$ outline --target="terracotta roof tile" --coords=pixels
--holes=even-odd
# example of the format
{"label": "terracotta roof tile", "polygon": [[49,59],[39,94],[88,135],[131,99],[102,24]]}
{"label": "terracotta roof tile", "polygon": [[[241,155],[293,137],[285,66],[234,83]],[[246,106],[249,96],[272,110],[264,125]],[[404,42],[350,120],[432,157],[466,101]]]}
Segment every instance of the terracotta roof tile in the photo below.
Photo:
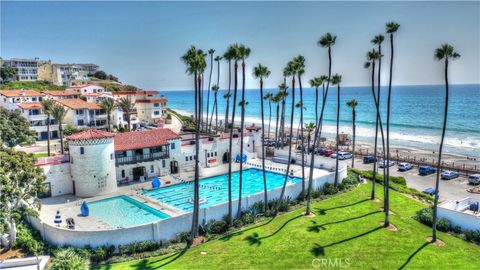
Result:
{"label": "terracotta roof tile", "polygon": [[122,133],[118,133],[114,138],[115,147],[115,151],[122,151],[156,146],[165,145],[169,144],[168,140],[180,138],[178,134],[169,129],[165,128],[156,129],[145,131],[138,131]]}
{"label": "terracotta roof tile", "polygon": [[66,90],[66,91],[59,90],[53,91],[42,91],[43,94],[54,96],[78,96],[79,94],[77,92],[71,91]]}
{"label": "terracotta roof tile", "polygon": [[168,100],[165,98],[155,98],[153,99],[140,99],[136,100],[136,103],[148,103],[161,102],[165,102]]}
{"label": "terracotta roof tile", "polygon": [[32,102],[28,103],[21,103],[17,105],[19,108],[27,110],[32,109],[39,109],[43,108],[42,104],[39,102]]}
{"label": "terracotta roof tile", "polygon": [[112,92],[112,95],[136,95],[136,91],[115,91],[117,92]]}
{"label": "terracotta roof tile", "polygon": [[92,110],[97,109],[101,109],[101,108],[98,104],[84,101],[85,100],[79,99],[64,99],[60,100],[56,100],[56,102],[62,105],[72,109],[88,109]]}
{"label": "terracotta roof tile", "polygon": [[37,91],[31,90],[0,90],[0,95],[2,95],[8,97],[14,97],[27,96],[31,97],[36,96],[43,96],[45,95]]}
{"label": "terracotta roof tile", "polygon": [[90,129],[74,134],[70,135],[65,138],[68,140],[81,140],[96,139],[114,137],[115,133],[94,129]]}

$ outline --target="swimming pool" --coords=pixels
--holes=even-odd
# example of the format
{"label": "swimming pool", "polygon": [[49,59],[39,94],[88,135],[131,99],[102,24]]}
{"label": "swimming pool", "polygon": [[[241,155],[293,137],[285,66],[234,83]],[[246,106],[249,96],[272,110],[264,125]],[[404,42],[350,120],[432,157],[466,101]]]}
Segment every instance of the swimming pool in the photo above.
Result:
{"label": "swimming pool", "polygon": [[[193,181],[189,182],[183,183],[152,190],[144,191],[143,194],[153,199],[170,205],[182,210],[189,212],[193,210],[193,204],[189,201],[193,199],[193,194],[194,190]],[[206,202],[200,204],[201,208],[218,204],[223,203],[228,201],[228,173],[222,175],[200,179],[200,199],[206,199]],[[248,169],[243,171],[243,178],[242,197],[248,196],[264,191],[262,171],[255,169]],[[267,189],[270,190],[283,186],[285,175],[270,172],[266,171],[267,185]],[[238,199],[239,185],[239,172],[232,172],[232,200]],[[301,178],[289,177],[289,181],[296,183],[301,182]]]}
{"label": "swimming pool", "polygon": [[148,223],[167,218],[170,216],[162,212],[142,203],[127,196],[123,195],[100,200],[87,203],[90,210],[90,214],[100,220],[108,224],[113,228],[122,227],[126,228]]}

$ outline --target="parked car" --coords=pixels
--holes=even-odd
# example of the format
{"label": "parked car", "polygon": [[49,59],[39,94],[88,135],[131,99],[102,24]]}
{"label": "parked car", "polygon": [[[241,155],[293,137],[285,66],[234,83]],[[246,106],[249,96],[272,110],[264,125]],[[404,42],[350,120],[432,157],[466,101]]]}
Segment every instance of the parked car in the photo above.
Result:
{"label": "parked car", "polygon": [[454,171],[446,170],[441,173],[441,178],[447,180],[449,180],[459,177],[459,173]]}
{"label": "parked car", "polygon": [[480,182],[480,174],[472,174],[474,175],[470,175],[468,179],[469,183],[475,185],[479,184]]}
{"label": "parked car", "polygon": [[429,187],[431,188],[428,188],[424,190],[423,189],[423,193],[430,195],[434,196],[433,195],[437,192],[436,191],[433,187]]}
{"label": "parked car", "polygon": [[405,162],[403,162],[398,164],[398,171],[407,171],[413,168],[413,165],[411,163]]}
{"label": "parked car", "polygon": [[333,154],[329,156],[332,158],[336,158],[338,153],[338,158],[340,160],[342,160],[349,159],[353,157],[353,155],[351,153],[347,152],[340,151],[337,153],[333,153]]}
{"label": "parked car", "polygon": [[266,145],[264,146],[274,146],[276,145],[276,141],[275,140],[267,139],[264,144]]}
{"label": "parked car", "polygon": [[378,167],[381,168],[388,167],[386,166],[390,167],[394,165],[395,163],[394,161],[388,160],[389,161],[385,160],[380,160],[378,163]]}
{"label": "parked car", "polygon": [[419,174],[422,175],[427,175],[432,174],[436,172],[436,168],[433,167],[428,165],[423,165],[419,167]]}
{"label": "parked car", "polygon": [[376,157],[372,155],[366,155],[368,156],[364,156],[363,159],[363,163],[366,164],[373,163],[377,161]]}
{"label": "parked car", "polygon": [[323,155],[327,157],[331,156],[335,151],[331,149],[326,149],[323,151]]}
{"label": "parked car", "polygon": [[316,147],[314,151],[315,151],[315,154],[324,155],[324,153],[327,148],[323,147]]}

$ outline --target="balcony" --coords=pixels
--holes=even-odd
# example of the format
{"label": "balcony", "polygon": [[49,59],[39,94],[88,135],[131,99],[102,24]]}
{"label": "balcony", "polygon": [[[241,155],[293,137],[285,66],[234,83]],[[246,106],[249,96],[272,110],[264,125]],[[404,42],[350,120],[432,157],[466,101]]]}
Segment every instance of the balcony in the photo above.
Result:
{"label": "balcony", "polygon": [[168,151],[164,151],[162,152],[158,152],[140,155],[129,156],[123,157],[116,157],[115,161],[116,165],[116,166],[126,164],[131,164],[156,160],[161,159],[165,159],[169,158],[169,153]]}

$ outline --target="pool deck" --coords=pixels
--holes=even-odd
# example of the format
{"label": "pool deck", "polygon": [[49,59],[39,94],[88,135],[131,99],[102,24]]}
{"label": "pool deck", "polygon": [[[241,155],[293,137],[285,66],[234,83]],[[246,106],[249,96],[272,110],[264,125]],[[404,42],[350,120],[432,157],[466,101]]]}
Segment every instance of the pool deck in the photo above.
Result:
{"label": "pool deck", "polygon": [[[59,210],[63,222],[58,226],[66,229],[66,218],[73,218],[75,221],[75,230],[84,231],[91,231],[115,229],[106,223],[92,216],[84,217],[80,215],[80,206],[84,201],[89,202],[117,196],[126,195],[136,200],[162,212],[172,217],[184,214],[186,212],[168,205],[154,200],[141,194],[141,189],[151,189],[151,181],[141,183],[139,182],[124,186],[119,186],[116,192],[100,196],[88,198],[82,198],[72,195],[65,195],[42,199],[42,207],[38,217],[44,222],[55,227],[54,219],[56,211]],[[218,166],[209,168],[202,168],[200,171],[200,177],[205,178],[227,173],[228,171],[228,164],[223,164]],[[185,181],[193,181],[193,172],[182,173],[177,177],[173,177],[169,175],[160,177],[163,186],[167,186],[168,181],[172,185],[181,183],[179,178]],[[281,172],[278,170],[286,170],[287,165],[266,160],[266,167],[268,171],[277,172]],[[250,159],[247,164],[244,164],[244,169],[254,168],[261,169],[261,159]],[[289,170],[293,171],[293,176],[301,178],[302,176],[301,166],[292,164]],[[329,172],[321,169],[314,169],[313,179],[329,174]],[[237,162],[232,165],[232,171],[239,171],[239,165]],[[306,167],[305,172],[306,179],[308,177],[309,171]]]}

